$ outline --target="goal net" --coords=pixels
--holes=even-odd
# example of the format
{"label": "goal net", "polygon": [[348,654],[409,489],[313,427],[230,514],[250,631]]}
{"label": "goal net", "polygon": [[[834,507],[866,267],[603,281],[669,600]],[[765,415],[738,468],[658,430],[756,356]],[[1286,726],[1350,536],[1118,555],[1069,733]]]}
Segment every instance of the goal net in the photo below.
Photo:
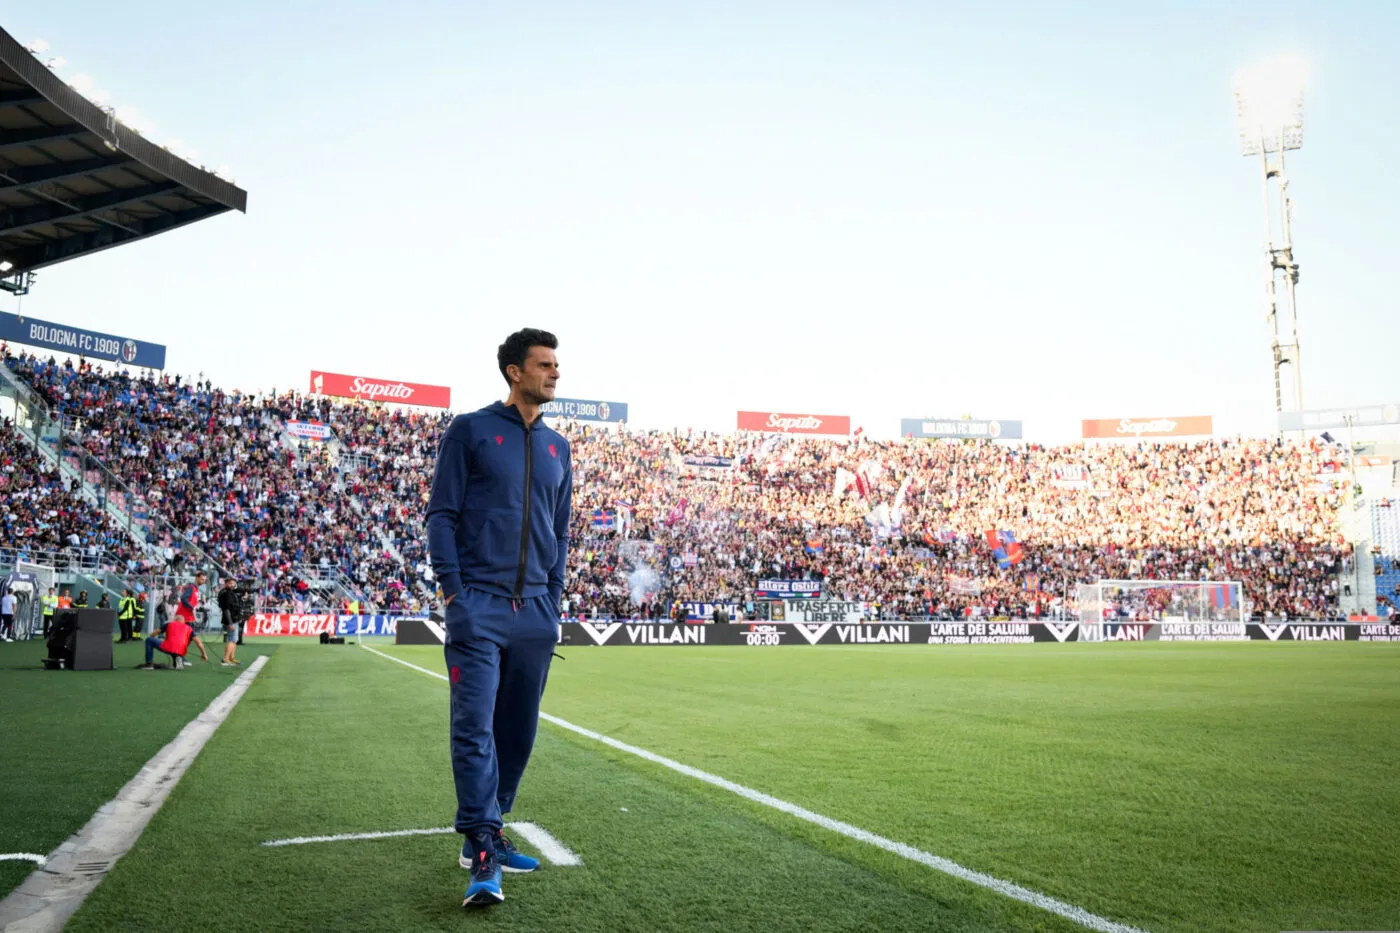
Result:
{"label": "goal net", "polygon": [[16,637],[22,640],[42,635],[42,597],[55,585],[56,573],[53,567],[21,561],[15,564],[15,573],[11,575],[10,590],[16,597]]}
{"label": "goal net", "polygon": [[1241,582],[1233,581],[1101,580],[1095,583],[1077,585],[1077,600],[1081,641],[1101,641],[1104,636],[1104,625],[1125,622],[1239,625],[1239,634],[1243,636],[1247,612]]}

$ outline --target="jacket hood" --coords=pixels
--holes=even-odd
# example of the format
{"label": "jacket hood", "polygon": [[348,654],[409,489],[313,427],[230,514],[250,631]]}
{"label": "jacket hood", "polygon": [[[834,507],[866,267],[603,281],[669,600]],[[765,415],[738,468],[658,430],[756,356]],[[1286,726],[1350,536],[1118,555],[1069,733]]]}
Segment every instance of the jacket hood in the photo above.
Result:
{"label": "jacket hood", "polygon": [[[514,406],[506,405],[504,402],[496,401],[482,409],[491,412],[519,424],[524,425],[524,420],[521,414]],[[534,423],[538,426],[542,421],[543,415],[539,415]]]}

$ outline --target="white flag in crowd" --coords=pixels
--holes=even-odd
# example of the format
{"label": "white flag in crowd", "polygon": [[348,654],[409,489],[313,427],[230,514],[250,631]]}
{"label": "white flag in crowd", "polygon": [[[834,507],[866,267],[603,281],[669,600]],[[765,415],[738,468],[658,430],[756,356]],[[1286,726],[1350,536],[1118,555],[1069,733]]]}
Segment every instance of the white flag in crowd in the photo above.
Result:
{"label": "white flag in crowd", "polygon": [[837,467],[835,473],[835,480],[833,490],[833,498],[839,501],[845,494],[856,482],[855,474],[843,467]]}

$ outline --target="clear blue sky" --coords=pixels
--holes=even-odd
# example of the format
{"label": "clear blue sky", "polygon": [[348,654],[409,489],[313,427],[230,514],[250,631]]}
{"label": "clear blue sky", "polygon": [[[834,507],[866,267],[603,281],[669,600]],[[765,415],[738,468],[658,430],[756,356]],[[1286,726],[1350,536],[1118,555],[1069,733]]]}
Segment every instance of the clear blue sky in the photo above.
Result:
{"label": "clear blue sky", "polygon": [[1216,414],[1218,429],[1268,430],[1273,404],[1262,282],[1262,215],[1257,164],[1238,155],[1230,81],[1235,68],[1284,51],[1310,61],[1305,148],[1291,157],[1307,407],[1396,400],[1400,322],[1392,276],[1400,246],[1396,230],[1400,3],[751,3],[237,2],[49,0],[8,6],[2,25],[24,43],[40,37],[68,61],[65,78],[82,73],[154,123],[154,140],[183,139],[210,167],[227,163],[250,194],[249,210],[46,271],[23,307],[28,314],[169,344],[170,368],[241,388],[304,387],[311,368],[452,385],[457,408],[473,408],[502,394],[493,352],[504,333],[529,324],[561,336],[562,395],[630,402],[635,425],[731,428],[737,408],[849,414],[875,436],[894,436],[901,416],[962,414],[1025,419],[1029,436],[1076,437],[1080,417]]}

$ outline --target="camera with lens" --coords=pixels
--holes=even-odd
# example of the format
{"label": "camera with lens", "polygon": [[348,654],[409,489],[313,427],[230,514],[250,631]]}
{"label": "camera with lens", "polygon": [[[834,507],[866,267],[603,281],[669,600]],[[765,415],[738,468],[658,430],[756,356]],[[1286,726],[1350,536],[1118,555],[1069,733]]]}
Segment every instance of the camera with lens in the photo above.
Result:
{"label": "camera with lens", "polygon": [[261,590],[260,582],[253,578],[239,579],[228,592],[230,607],[241,616],[246,616],[252,613],[257,595]]}

